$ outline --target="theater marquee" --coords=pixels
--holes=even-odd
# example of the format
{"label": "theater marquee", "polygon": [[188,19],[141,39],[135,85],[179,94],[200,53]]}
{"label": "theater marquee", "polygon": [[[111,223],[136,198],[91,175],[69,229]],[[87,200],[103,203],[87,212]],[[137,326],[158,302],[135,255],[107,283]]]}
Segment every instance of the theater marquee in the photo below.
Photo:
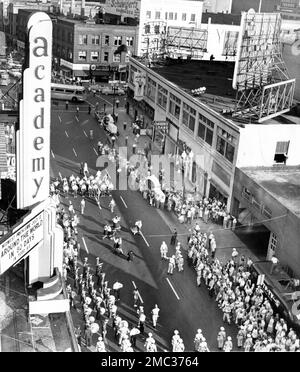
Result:
{"label": "theater marquee", "polygon": [[12,266],[22,259],[29,252],[40,243],[43,239],[43,212],[42,212],[31,220],[18,230],[11,235],[10,237],[6,237],[6,240],[0,246],[0,275],[2,274]]}
{"label": "theater marquee", "polygon": [[50,128],[51,80],[52,46],[52,22],[50,18],[46,13],[40,12],[36,12],[29,19],[27,27],[28,33],[28,45],[26,50],[27,56],[27,65],[23,75],[23,98],[20,102],[20,126],[17,132],[17,207],[21,209],[29,207],[37,203],[45,200],[49,195],[50,167]]}

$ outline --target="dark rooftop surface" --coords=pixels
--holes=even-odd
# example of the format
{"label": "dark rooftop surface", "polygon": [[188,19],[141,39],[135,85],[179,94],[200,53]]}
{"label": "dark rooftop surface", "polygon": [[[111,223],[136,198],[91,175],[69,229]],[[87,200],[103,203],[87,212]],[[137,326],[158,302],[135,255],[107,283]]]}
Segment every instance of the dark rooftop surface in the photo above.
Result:
{"label": "dark rooftop surface", "polygon": [[241,23],[241,14],[234,14],[220,13],[216,13],[204,12],[202,15],[202,23],[206,24],[208,23],[208,19],[211,18],[211,23],[214,24],[219,24],[236,25],[240,25]]}
{"label": "dark rooftop surface", "polygon": [[[234,63],[230,62],[206,61],[188,61],[184,60],[179,63],[170,61],[170,64],[163,66],[156,66],[151,69],[189,93],[194,89],[202,87],[206,87],[206,93],[198,98],[201,102],[206,103],[217,111],[221,111],[224,107],[229,108],[230,106],[234,107],[234,102],[236,93],[232,87],[232,81],[234,70]],[[219,100],[220,107],[218,107],[218,102]]]}
{"label": "dark rooftop surface", "polygon": [[300,216],[300,167],[290,167],[275,169],[277,168],[265,168],[242,168],[242,171],[245,173],[266,190],[278,200],[285,206],[294,213]]}

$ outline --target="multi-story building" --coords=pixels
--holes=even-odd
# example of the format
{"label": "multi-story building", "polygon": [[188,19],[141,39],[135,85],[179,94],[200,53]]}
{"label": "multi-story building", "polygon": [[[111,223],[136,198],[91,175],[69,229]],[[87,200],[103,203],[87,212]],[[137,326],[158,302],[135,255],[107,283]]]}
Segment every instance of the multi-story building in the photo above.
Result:
{"label": "multi-story building", "polygon": [[[94,19],[80,20],[57,16],[53,16],[53,46],[54,68],[69,77],[95,78],[95,80],[113,78],[126,79],[126,69],[129,54],[136,54],[138,29],[134,20],[132,20],[132,25],[128,24],[120,24],[120,17],[105,18],[112,23],[96,23]],[[25,37],[24,30],[30,10],[20,10],[18,14],[17,29],[16,33],[19,44],[24,46]],[[114,54],[118,49],[120,53]]]}
{"label": "multi-story building", "polygon": [[203,12],[222,13],[231,13],[232,4],[232,0],[204,0],[203,3]]}
{"label": "multi-story building", "polygon": [[270,12],[279,11],[279,7],[281,0],[232,0],[232,13],[235,14],[239,14],[243,11],[248,11],[249,9],[253,9],[257,12]]}
{"label": "multi-story building", "polygon": [[[204,196],[216,197],[226,203],[228,210],[235,215],[242,224],[245,216],[245,192],[240,187],[252,190],[250,214],[253,206],[259,215],[252,216],[252,223],[264,225],[268,232],[268,238],[265,244],[261,243],[261,255],[270,258],[274,253],[299,276],[300,256],[298,251],[299,229],[288,229],[289,239],[282,239],[283,230],[278,231],[277,217],[282,225],[293,220],[293,226],[299,226],[298,207],[292,208],[290,204],[284,203],[284,194],[280,200],[280,190],[271,187],[272,180],[268,181],[271,188],[264,188],[247,169],[259,169],[263,166],[273,171],[273,180],[278,169],[283,167],[290,175],[289,182],[285,183],[277,173],[278,180],[288,187],[294,187],[294,195],[297,201],[300,193],[297,181],[299,174],[298,167],[295,176],[291,174],[300,163],[300,125],[288,117],[279,117],[260,123],[242,123],[223,114],[222,107],[230,107],[235,100],[230,77],[233,72],[233,64],[226,62],[212,63],[208,61],[188,61],[157,68],[150,68],[131,57],[129,75],[129,88],[126,111],[134,117],[143,115],[145,130],[153,139],[160,138],[162,153],[175,155],[192,154],[187,171],[188,178],[193,190]],[[207,86],[207,92],[202,98],[196,98],[190,94],[191,90],[198,88],[200,84]],[[292,212],[279,214],[283,211],[284,207]],[[262,188],[268,197],[261,192],[254,192]],[[273,204],[268,202],[268,198],[274,200]],[[281,202],[282,208],[277,207]],[[252,186],[257,183],[256,189]],[[277,239],[275,245],[274,235]]]}

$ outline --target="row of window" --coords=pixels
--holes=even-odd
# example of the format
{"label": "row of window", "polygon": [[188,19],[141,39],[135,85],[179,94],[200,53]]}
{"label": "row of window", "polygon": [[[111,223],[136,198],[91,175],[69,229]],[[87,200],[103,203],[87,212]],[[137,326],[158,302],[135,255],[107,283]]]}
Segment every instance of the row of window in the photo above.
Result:
{"label": "row of window", "polygon": [[[217,125],[215,129],[215,124],[208,118],[199,112],[198,117],[198,131],[197,136],[207,143],[211,147],[213,144],[214,133],[216,133],[216,151],[230,162],[233,163],[235,154],[235,148],[237,144],[237,138],[222,128]],[[157,99],[155,99],[156,93],[156,82],[152,79],[148,77],[146,87],[147,97],[158,104],[163,110],[168,111],[175,118],[179,120],[181,112],[181,100],[171,92],[169,96],[169,107],[168,104],[168,91],[158,84],[157,91]],[[197,111],[184,102],[182,103],[182,124],[194,133],[195,132]],[[132,72],[131,76],[133,76]]]}
{"label": "row of window", "polygon": [[[163,19],[163,15],[162,12],[158,11],[156,11],[152,13],[152,11],[146,11],[146,19],[152,19],[152,16],[157,20]],[[165,12],[164,17],[165,20],[180,20],[180,17],[178,17],[178,13],[176,12]],[[188,20],[188,16],[187,13],[182,13],[181,15],[181,19],[182,21],[186,21]],[[190,14],[189,22],[195,22],[196,18],[196,14]]]}
{"label": "row of window", "polygon": [[[125,44],[128,46],[133,46],[134,41],[134,37],[126,37],[118,36],[112,37],[108,35],[104,35],[103,45],[108,46],[112,45],[111,44],[111,40],[113,40],[113,45],[116,46],[121,46],[119,45]],[[79,35],[79,40],[78,38],[79,45],[88,45],[89,37],[88,38],[89,35]],[[90,39],[92,45],[100,45],[100,35],[90,35]]]}
{"label": "row of window", "polygon": [[263,215],[267,218],[270,219],[272,218],[272,211],[258,200],[251,192],[250,190],[245,187],[243,187],[242,193],[242,197],[250,203],[252,204],[255,209],[256,209]]}
{"label": "row of window", "polygon": [[[91,51],[90,54],[90,61],[94,62],[98,62],[100,59],[100,52],[98,51]],[[87,51],[78,51],[78,59],[81,61],[87,61]],[[121,55],[112,53],[112,58],[113,62],[121,62]],[[108,62],[109,60],[110,53],[106,51],[104,51],[103,54],[103,60],[104,62]],[[125,56],[125,62],[129,62],[129,57],[127,56]]]}
{"label": "row of window", "polygon": [[[157,25],[153,25],[153,33],[155,34],[166,33],[166,26],[164,26],[156,24]],[[151,25],[149,24],[145,24],[144,33],[146,34],[150,34],[152,30]]]}

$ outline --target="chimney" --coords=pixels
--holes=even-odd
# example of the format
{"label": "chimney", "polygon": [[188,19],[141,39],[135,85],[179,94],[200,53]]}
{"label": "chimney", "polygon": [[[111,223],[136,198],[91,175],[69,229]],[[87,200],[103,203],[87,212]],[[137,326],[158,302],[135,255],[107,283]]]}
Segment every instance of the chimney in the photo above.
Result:
{"label": "chimney", "polygon": [[86,3],[85,5],[85,0],[82,0],[81,3],[81,16],[85,16],[85,9]]}

